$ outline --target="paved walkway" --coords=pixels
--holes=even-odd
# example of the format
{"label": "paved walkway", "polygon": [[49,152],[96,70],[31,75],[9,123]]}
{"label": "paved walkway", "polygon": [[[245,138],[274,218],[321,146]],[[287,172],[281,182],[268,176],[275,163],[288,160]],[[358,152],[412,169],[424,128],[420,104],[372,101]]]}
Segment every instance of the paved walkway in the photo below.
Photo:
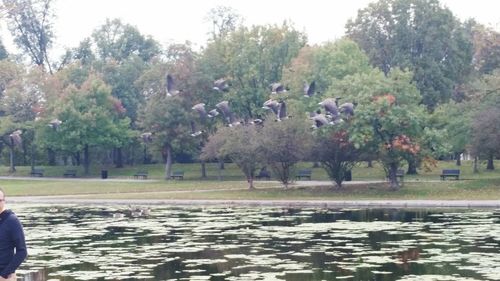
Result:
{"label": "paved walkway", "polygon": [[72,204],[127,205],[131,204],[138,205],[172,205],[176,206],[189,205],[208,205],[239,206],[271,206],[294,207],[311,207],[332,208],[345,207],[382,208],[500,208],[500,200],[398,200],[217,200],[169,199],[93,199],[87,198],[83,195],[67,195],[63,196],[36,196],[8,197],[9,203],[58,204]]}

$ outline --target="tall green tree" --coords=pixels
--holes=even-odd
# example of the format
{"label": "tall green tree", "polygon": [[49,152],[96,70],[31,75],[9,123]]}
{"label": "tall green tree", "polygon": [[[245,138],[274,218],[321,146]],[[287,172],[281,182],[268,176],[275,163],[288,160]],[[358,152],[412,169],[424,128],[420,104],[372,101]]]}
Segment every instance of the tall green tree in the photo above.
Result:
{"label": "tall green tree", "polygon": [[[194,93],[196,93],[196,79],[193,78],[196,71],[195,59],[195,55],[190,46],[182,44],[180,45],[170,45],[166,52],[167,62],[159,62],[154,64],[140,77],[136,83],[137,86],[145,96],[145,102],[141,105],[138,118],[138,122],[139,128],[145,132],[149,132],[153,133],[153,145],[161,154],[165,163],[165,179],[170,179],[174,153],[186,149],[199,149],[200,139],[191,137],[191,108],[195,99]],[[174,77],[177,89],[182,90],[179,94],[170,97],[166,95],[166,81],[165,77],[168,73]]]}
{"label": "tall green tree", "polygon": [[231,90],[221,96],[219,101],[223,99],[229,100],[235,113],[242,118],[253,118],[263,114],[262,105],[269,97],[270,92],[269,85],[274,82],[280,82],[283,77],[283,70],[306,43],[306,36],[294,29],[290,23],[284,23],[279,26],[252,26],[251,28],[240,26],[235,30],[223,37],[208,43],[200,58],[200,69],[213,73],[212,81],[222,77],[228,77],[231,82]]}
{"label": "tall green tree", "polygon": [[480,24],[472,21],[467,23],[471,32],[473,45],[474,49],[472,62],[475,70],[480,74],[491,74],[496,69],[500,68],[500,33],[492,28]]}
{"label": "tall green tree", "polygon": [[472,123],[472,151],[475,156],[484,155],[487,160],[487,170],[494,170],[494,159],[500,156],[500,108],[499,110],[500,103],[495,107],[486,107],[476,113]]}
{"label": "tall green tree", "polygon": [[494,164],[493,159],[498,156],[500,139],[498,121],[499,123],[500,109],[500,69],[497,68],[490,74],[483,75],[474,83],[475,95],[471,97],[473,104],[474,102],[477,106],[472,118],[472,132],[471,139],[472,151],[475,156],[485,156],[488,160],[487,169],[494,170]]}
{"label": "tall green tree", "polygon": [[431,110],[441,103],[446,102],[455,94],[457,88],[466,82],[471,71],[472,49],[471,39],[464,26],[455,18],[450,10],[441,6],[438,0],[380,0],[359,11],[357,17],[346,24],[347,36],[359,44],[368,55],[373,65],[381,69],[386,75],[396,67],[412,70],[413,78],[421,94],[423,103]]}
{"label": "tall green tree", "polygon": [[105,24],[100,27],[93,32],[92,37],[96,45],[99,58],[103,60],[108,59],[113,59],[117,61],[122,61],[134,54],[140,57],[144,61],[148,61],[159,54],[159,44],[151,37],[142,35],[137,28],[129,24],[124,24],[118,19],[107,19]]}
{"label": "tall green tree", "polygon": [[34,64],[43,67],[52,73],[52,67],[49,58],[49,51],[54,39],[54,35],[52,28],[54,17],[52,5],[52,0],[2,0],[3,5],[9,8],[6,16],[9,29],[14,39],[15,44],[19,47],[21,51],[31,59]]}
{"label": "tall green tree", "polygon": [[356,147],[377,153],[378,157],[386,170],[390,181],[390,187],[395,190],[399,188],[396,173],[406,154],[417,155],[421,150],[420,138],[424,132],[424,108],[419,105],[420,97],[418,91],[411,82],[411,73],[393,69],[386,77],[381,71],[373,71],[368,74],[350,76],[340,82],[341,86],[349,89],[350,97],[359,101],[354,118],[350,119],[349,134],[350,140]]}
{"label": "tall green tree", "polygon": [[90,149],[99,147],[103,148],[122,147],[126,145],[134,134],[129,130],[130,119],[125,116],[125,109],[119,100],[118,100],[111,95],[111,89],[101,79],[91,74],[86,81],[79,87],[73,85],[69,85],[55,106],[51,118],[57,117],[62,123],[57,130],[52,133],[58,136],[52,138],[57,142],[53,145],[62,151],[82,151],[84,155],[84,164],[85,174],[89,174],[90,162]]}
{"label": "tall green tree", "polygon": [[[290,102],[290,107],[296,111],[303,115],[304,111],[311,112],[315,111],[319,108],[318,103],[328,97],[342,97],[346,95],[345,89],[338,89],[337,85],[339,81],[350,75],[366,73],[370,72],[372,68],[368,58],[364,52],[356,43],[348,39],[343,39],[333,42],[329,42],[320,46],[306,46],[301,49],[297,57],[292,60],[290,64],[284,71],[284,81],[292,89],[296,89],[292,94],[295,99]],[[303,88],[305,83],[310,83],[314,80],[316,87],[316,91],[311,98],[304,98]],[[342,99],[345,101],[353,101]]]}

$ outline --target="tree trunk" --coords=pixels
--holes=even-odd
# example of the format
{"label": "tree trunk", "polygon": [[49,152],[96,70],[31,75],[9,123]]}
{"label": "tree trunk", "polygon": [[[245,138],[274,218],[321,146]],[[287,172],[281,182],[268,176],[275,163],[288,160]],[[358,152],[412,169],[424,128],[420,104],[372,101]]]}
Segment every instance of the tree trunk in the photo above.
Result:
{"label": "tree trunk", "polygon": [[256,189],[255,188],[253,184],[254,180],[252,176],[247,176],[247,181],[249,185],[249,189],[254,190],[252,189]]}
{"label": "tree trunk", "polygon": [[372,160],[368,160],[367,163],[367,168],[373,168],[373,161]]}
{"label": "tree trunk", "polygon": [[202,160],[201,163],[201,175],[202,179],[206,179],[207,178],[206,169],[206,164],[204,160]]}
{"label": "tree trunk", "polygon": [[80,151],[78,151],[74,153],[74,159],[76,163],[76,166],[80,166],[81,164],[81,162]]}
{"label": "tree trunk", "polygon": [[115,149],[116,153],[116,168],[123,168],[123,155],[122,148],[117,148]]}
{"label": "tree trunk", "polygon": [[399,185],[398,181],[397,176],[396,177],[398,167],[397,163],[391,163],[389,166],[389,173],[390,189],[394,191],[398,190],[400,186]]}
{"label": "tree trunk", "polygon": [[9,146],[10,152],[10,165],[9,172],[11,172],[11,173],[16,171],[15,165],[14,162],[14,148],[13,144],[10,148]]}
{"label": "tree trunk", "polygon": [[455,154],[456,162],[456,166],[461,166],[461,154],[460,152],[456,152]]}
{"label": "tree trunk", "polygon": [[487,164],[487,168],[485,169],[490,170],[494,170],[494,159],[493,154],[490,154],[488,158]]}
{"label": "tree trunk", "polygon": [[56,159],[54,150],[50,148],[47,149],[48,157],[48,164],[51,166],[55,166],[56,164]]}
{"label": "tree trunk", "polygon": [[35,166],[35,149],[34,142],[31,147],[31,170],[33,173]]}
{"label": "tree trunk", "polygon": [[411,156],[408,160],[408,167],[407,174],[411,175],[415,175],[418,174],[417,169],[417,161],[416,157]]}
{"label": "tree trunk", "polygon": [[221,181],[223,180],[223,176],[222,174],[224,163],[225,162],[221,159],[218,159],[218,168],[219,166],[218,173],[218,180]]}
{"label": "tree trunk", "polygon": [[473,168],[473,173],[479,173],[478,164],[478,157],[476,157],[478,156],[474,157]]}
{"label": "tree trunk", "polygon": [[169,144],[167,144],[166,146],[165,144],[163,151],[165,155],[163,156],[166,158],[165,165],[165,180],[169,180],[171,176],[172,165],[172,161],[171,148]]}
{"label": "tree trunk", "polygon": [[89,149],[88,145],[85,145],[84,150],[84,171],[85,175],[89,175],[90,162],[89,153]]}
{"label": "tree trunk", "polygon": [[147,149],[147,145],[145,145],[143,151],[143,164],[147,164],[151,163],[149,161]]}

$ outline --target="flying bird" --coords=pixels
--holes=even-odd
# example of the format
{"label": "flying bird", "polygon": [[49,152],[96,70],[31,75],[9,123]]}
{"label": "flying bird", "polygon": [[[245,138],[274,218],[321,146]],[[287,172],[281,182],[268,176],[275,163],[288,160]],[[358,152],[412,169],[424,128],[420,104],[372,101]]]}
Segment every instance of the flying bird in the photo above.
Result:
{"label": "flying bird", "polygon": [[287,114],[286,103],[283,101],[281,101],[277,104],[279,104],[277,118],[276,122],[277,121],[281,121],[283,119],[287,119],[290,117]]}
{"label": "flying bird", "polygon": [[50,127],[54,129],[55,131],[62,123],[62,121],[56,118],[52,120],[51,120],[48,125]]}
{"label": "flying bird", "polygon": [[280,83],[276,82],[271,84],[270,83],[271,94],[279,94],[287,92],[287,89]]}
{"label": "flying bird", "polygon": [[277,116],[279,113],[279,104],[276,100],[270,99],[265,102],[264,103],[262,108],[268,110],[272,110]]}
{"label": "flying bird", "polygon": [[195,123],[196,122],[192,121],[190,122],[191,128],[191,134],[190,134],[192,137],[196,137],[202,134],[204,132],[200,130],[196,130]]}
{"label": "flying bird", "polygon": [[226,92],[229,91],[229,85],[226,79],[222,78],[221,79],[215,80],[213,83],[213,89],[220,92],[222,91]]}
{"label": "flying bird", "polygon": [[207,114],[209,118],[211,118],[219,115],[219,113],[217,109],[214,109],[210,110]]}
{"label": "flying bird", "polygon": [[234,123],[234,117],[230,109],[228,101],[223,101],[216,104],[216,108],[222,113],[226,122],[230,125]]}
{"label": "flying bird", "polygon": [[332,122],[328,120],[326,116],[323,114],[317,114],[313,116],[310,119],[314,121],[313,129],[314,128],[319,128],[323,126],[328,124],[332,124]]}
{"label": "flying bird", "polygon": [[201,120],[204,121],[205,121],[208,116],[208,114],[205,109],[205,104],[203,103],[199,103],[195,105],[191,108],[194,110],[199,114]]}
{"label": "flying bird", "polygon": [[263,124],[263,120],[259,118],[255,119],[250,122],[250,124],[255,125],[261,125]]}
{"label": "flying bird", "polygon": [[332,115],[335,119],[339,114],[337,104],[337,102],[338,98],[332,99],[334,98],[328,98],[319,103],[318,104],[324,108],[327,113],[328,114]]}
{"label": "flying bird", "polygon": [[307,97],[311,97],[315,92],[316,85],[315,81],[313,81],[309,84],[307,84],[307,81],[304,85],[304,96]]}
{"label": "flying bird", "polygon": [[349,116],[353,116],[354,114],[354,110],[355,104],[351,103],[342,103],[344,104],[340,105],[339,110],[340,112],[348,115]]}
{"label": "flying bird", "polygon": [[143,132],[140,136],[143,142],[147,143],[151,143],[153,140],[152,135],[154,135],[150,132],[145,132],[144,134]]}
{"label": "flying bird", "polygon": [[13,132],[9,135],[9,136],[11,143],[14,146],[18,146],[22,144],[22,139],[20,135],[22,134],[22,132],[21,130],[17,130]]}
{"label": "flying bird", "polygon": [[176,95],[180,93],[180,91],[176,89],[173,77],[169,74],[167,74],[166,77],[166,90],[167,90],[166,94],[168,97]]}

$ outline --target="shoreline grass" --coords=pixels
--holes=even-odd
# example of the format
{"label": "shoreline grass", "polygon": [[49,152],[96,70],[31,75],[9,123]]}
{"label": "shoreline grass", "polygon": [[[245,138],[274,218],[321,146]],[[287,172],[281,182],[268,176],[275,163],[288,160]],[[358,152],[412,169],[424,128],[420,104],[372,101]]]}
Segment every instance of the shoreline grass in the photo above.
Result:
{"label": "shoreline grass", "polygon": [[[0,186],[6,190],[8,196],[53,196],[64,195],[76,198],[103,199],[190,199],[267,200],[433,200],[500,200],[500,171],[483,171],[478,174],[474,174],[466,168],[467,162],[461,167],[461,180],[457,181],[453,180],[439,181],[441,169],[454,167],[454,162],[440,162],[437,168],[430,172],[419,171],[418,175],[405,176],[404,185],[400,190],[391,191],[385,182],[383,170],[377,164],[373,169],[359,165],[353,172],[353,178],[358,184],[346,182],[342,189],[336,189],[329,182],[324,170],[320,168],[313,169],[313,181],[307,186],[297,185],[286,190],[276,181],[255,181],[256,190],[248,190],[246,182],[237,168],[232,164],[227,164],[222,181],[217,180],[218,171],[207,168],[208,179],[199,179],[199,164],[175,164],[173,170],[185,170],[186,180],[162,180],[162,174],[162,165],[148,165],[148,170],[154,181],[131,180],[131,175],[144,166],[111,170],[111,179],[119,179],[124,181],[100,180],[97,176],[90,180],[83,178],[62,180],[60,176],[56,178],[18,179],[7,178],[0,179]],[[44,167],[50,177],[65,170],[64,167]],[[28,172],[30,167],[18,167],[18,176]],[[311,163],[301,163],[299,167],[311,167]],[[4,176],[5,167],[1,167],[0,174]],[[314,186],[315,180],[323,182]],[[379,183],[368,182],[375,180]]]}

